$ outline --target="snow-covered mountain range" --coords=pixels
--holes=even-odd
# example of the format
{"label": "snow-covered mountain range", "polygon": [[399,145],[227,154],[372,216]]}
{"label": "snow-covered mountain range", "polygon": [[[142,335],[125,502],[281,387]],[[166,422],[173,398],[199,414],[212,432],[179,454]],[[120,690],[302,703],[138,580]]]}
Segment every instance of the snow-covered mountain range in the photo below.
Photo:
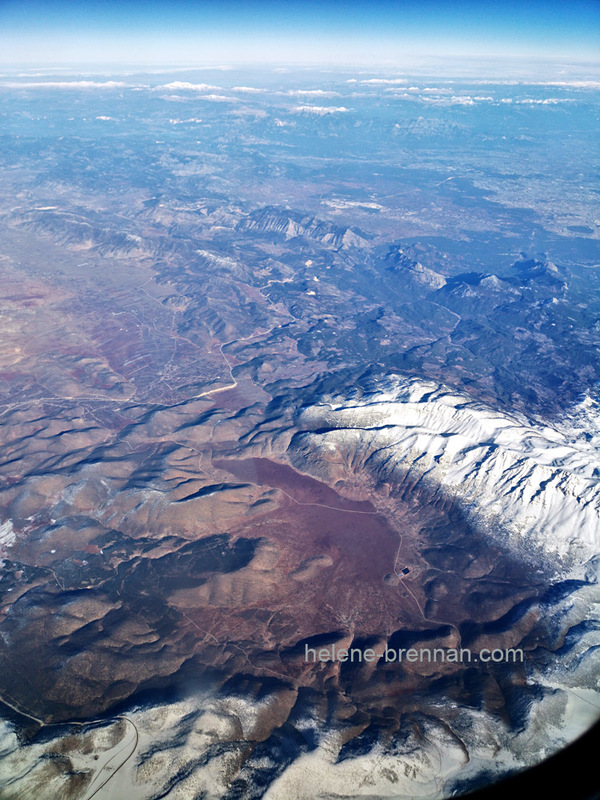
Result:
{"label": "snow-covered mountain range", "polygon": [[[543,553],[583,561],[600,549],[600,435],[593,433],[594,402],[589,398],[578,407],[571,420],[551,426],[526,419],[523,415],[501,413],[463,395],[431,382],[392,375],[372,393],[354,391],[351,396],[336,396],[302,410],[297,423],[303,432],[297,439],[298,447],[321,454],[313,466],[325,477],[332,477],[327,465],[336,461],[336,451],[345,459],[352,449],[352,467],[361,466],[376,474],[379,481],[395,480],[407,470],[449,494],[477,522],[491,532],[507,534],[513,545],[539,549]],[[585,417],[585,427],[577,425]]]}

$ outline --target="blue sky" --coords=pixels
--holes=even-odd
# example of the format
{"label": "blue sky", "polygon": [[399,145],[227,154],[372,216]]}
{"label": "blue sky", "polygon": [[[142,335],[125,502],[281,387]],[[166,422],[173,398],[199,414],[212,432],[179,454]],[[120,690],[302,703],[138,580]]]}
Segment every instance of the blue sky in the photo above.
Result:
{"label": "blue sky", "polygon": [[599,60],[600,54],[600,0],[507,0],[503,2],[480,0],[383,0],[288,0],[173,0],[169,3],[153,0],[0,0],[0,61],[7,63],[73,62],[169,64],[272,62],[289,63],[393,63],[412,53],[425,55],[551,57]]}

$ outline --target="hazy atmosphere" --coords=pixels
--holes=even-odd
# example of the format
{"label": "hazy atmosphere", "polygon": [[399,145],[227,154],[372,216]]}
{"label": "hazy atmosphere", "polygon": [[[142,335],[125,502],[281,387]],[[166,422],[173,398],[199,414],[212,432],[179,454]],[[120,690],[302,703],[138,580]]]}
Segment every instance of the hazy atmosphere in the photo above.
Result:
{"label": "hazy atmosphere", "polygon": [[123,2],[119,0],[68,2],[64,0],[6,0],[0,6],[0,29],[3,36],[1,61],[13,63],[76,62],[197,64],[206,63],[326,63],[403,62],[408,55],[555,57],[594,60],[600,51],[600,5],[594,0],[576,0],[566,3],[555,0],[492,0],[488,2],[477,0],[375,0],[371,2],[349,2],[345,0],[309,0],[302,2],[232,0],[196,2],[190,0]]}

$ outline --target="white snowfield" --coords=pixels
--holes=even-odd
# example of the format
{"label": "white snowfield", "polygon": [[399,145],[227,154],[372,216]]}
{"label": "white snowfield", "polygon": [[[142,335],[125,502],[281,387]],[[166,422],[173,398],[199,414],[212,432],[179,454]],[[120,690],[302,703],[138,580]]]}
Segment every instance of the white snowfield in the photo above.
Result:
{"label": "white snowfield", "polygon": [[12,520],[8,520],[5,522],[0,524],[0,550],[4,549],[13,545],[16,540],[16,536],[13,529],[13,525]]}
{"label": "white snowfield", "polygon": [[368,458],[379,474],[384,473],[393,479],[394,470],[412,470],[430,478],[480,521],[508,532],[515,543],[533,545],[556,555],[586,559],[600,550],[600,416],[597,403],[588,398],[573,411],[568,420],[551,427],[527,419],[521,415],[501,413],[441,385],[392,375],[379,393],[350,399],[335,396],[329,403],[312,406],[300,415],[299,428],[318,432],[310,434],[311,444],[329,451],[346,449],[349,443],[360,450],[363,463]]}

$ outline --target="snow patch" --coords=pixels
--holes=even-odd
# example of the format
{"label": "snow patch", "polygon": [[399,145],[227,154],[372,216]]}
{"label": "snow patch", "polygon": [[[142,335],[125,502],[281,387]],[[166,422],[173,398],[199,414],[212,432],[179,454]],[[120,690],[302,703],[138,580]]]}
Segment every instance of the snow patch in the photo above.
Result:
{"label": "snow patch", "polygon": [[0,525],[0,550],[10,547],[14,544],[16,540],[16,536],[13,529],[13,524],[11,520],[8,520]]}

